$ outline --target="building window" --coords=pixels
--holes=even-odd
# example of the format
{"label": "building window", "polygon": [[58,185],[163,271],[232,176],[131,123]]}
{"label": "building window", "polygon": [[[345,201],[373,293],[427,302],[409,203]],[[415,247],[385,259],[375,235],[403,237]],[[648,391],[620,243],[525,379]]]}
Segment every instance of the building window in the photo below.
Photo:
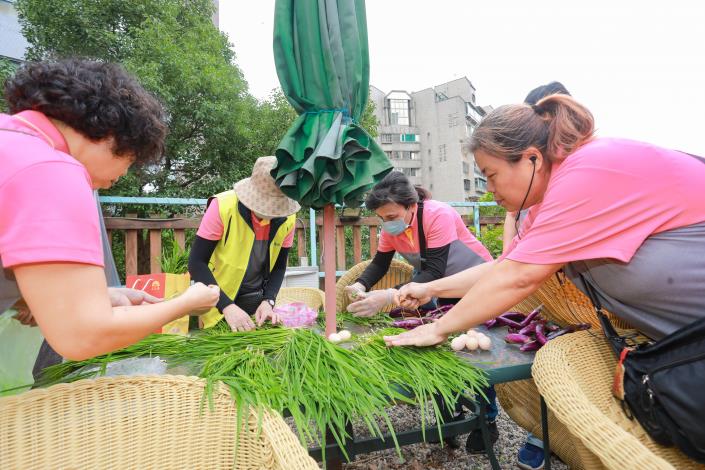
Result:
{"label": "building window", "polygon": [[471,182],[472,184],[471,180],[467,179],[464,179],[463,181],[464,185],[464,189],[467,191],[469,191],[472,189]]}
{"label": "building window", "polygon": [[466,113],[467,117],[468,117],[476,123],[479,123],[482,118],[481,114],[472,103],[468,102],[466,102]]}
{"label": "building window", "polygon": [[409,112],[409,100],[390,100],[389,109],[389,121],[391,125],[410,125]]}
{"label": "building window", "polygon": [[419,152],[415,151],[386,151],[387,157],[391,159],[400,160],[419,160]]}
{"label": "building window", "polygon": [[474,173],[476,177],[483,178],[483,174],[480,168],[475,161],[474,163],[473,161],[474,169]]}
{"label": "building window", "polygon": [[401,171],[404,175],[413,177],[417,176],[418,172],[418,168],[398,168],[398,171]]}
{"label": "building window", "polygon": [[400,141],[403,142],[419,142],[420,140],[419,135],[417,134],[401,134],[400,137]]}
{"label": "building window", "polygon": [[487,185],[486,181],[482,178],[476,177],[475,180],[475,187],[477,192],[487,192]]}
{"label": "building window", "polygon": [[446,144],[442,144],[438,146],[439,152],[439,161],[444,162],[442,161],[447,161]]}
{"label": "building window", "polygon": [[459,122],[459,118],[458,113],[452,113],[448,115],[448,127],[451,128],[457,126]]}
{"label": "building window", "polygon": [[410,126],[410,96],[404,92],[392,92],[387,96],[388,108],[388,117],[390,125],[401,125]]}
{"label": "building window", "polygon": [[381,135],[381,142],[384,143],[392,143],[392,134],[384,133],[382,134]]}
{"label": "building window", "polygon": [[470,166],[468,162],[462,162],[463,170],[463,172],[466,176],[470,171]]}

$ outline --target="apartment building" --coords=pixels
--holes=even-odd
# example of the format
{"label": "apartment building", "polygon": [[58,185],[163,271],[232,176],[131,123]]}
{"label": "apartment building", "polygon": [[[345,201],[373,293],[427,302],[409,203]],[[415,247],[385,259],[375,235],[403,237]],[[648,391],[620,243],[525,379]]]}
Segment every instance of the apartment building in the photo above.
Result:
{"label": "apartment building", "polygon": [[431,190],[435,199],[446,201],[464,201],[475,200],[486,192],[486,180],[475,165],[474,158],[464,144],[482,118],[490,108],[478,106],[476,102],[475,88],[467,78],[463,77],[434,87],[415,92],[400,90],[383,91],[371,86],[370,100],[376,105],[376,114],[380,123],[378,141],[396,169],[406,174],[412,182]]}

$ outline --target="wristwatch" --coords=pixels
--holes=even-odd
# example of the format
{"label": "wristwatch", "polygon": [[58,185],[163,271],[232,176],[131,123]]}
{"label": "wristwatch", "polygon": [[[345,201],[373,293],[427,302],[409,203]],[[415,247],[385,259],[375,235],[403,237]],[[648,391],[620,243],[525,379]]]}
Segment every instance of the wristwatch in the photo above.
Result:
{"label": "wristwatch", "polygon": [[266,302],[273,308],[275,305],[275,301],[271,299],[265,299]]}

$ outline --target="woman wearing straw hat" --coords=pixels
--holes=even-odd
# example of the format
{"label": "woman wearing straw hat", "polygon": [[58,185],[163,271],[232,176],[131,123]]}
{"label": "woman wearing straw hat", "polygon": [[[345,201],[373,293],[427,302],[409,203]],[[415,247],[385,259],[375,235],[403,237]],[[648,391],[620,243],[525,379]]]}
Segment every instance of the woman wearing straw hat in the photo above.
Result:
{"label": "woman wearing straw hat", "polygon": [[269,317],[274,324],[279,320],[273,312],[274,303],[284,277],[289,249],[292,245],[295,222],[295,213],[301,208],[297,202],[285,196],[276,185],[270,173],[276,162],[276,157],[268,156],[256,160],[251,176],[236,183],[232,189],[209,198],[207,208],[192,246],[189,261],[189,271],[193,280],[221,286],[220,298],[216,306],[202,317],[204,328],[213,327],[223,316],[233,331],[247,331],[255,327],[250,315],[254,315],[259,326]]}

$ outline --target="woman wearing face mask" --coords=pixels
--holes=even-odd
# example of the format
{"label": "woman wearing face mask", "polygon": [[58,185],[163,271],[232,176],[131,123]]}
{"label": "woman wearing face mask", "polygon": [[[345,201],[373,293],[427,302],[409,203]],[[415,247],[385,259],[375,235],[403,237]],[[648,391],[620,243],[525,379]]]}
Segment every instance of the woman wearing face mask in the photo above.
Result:
{"label": "woman wearing face mask", "polygon": [[289,250],[293,243],[296,213],[301,208],[297,202],[285,196],[277,186],[270,173],[276,162],[275,156],[257,158],[251,176],[236,183],[232,189],[211,197],[191,249],[189,261],[189,271],[193,280],[220,285],[220,298],[215,308],[202,317],[204,328],[211,327],[224,317],[233,331],[247,331],[256,327],[249,315],[255,315],[256,324],[261,326],[268,317],[272,323],[277,323],[279,319],[273,311],[275,300],[284,278]]}
{"label": "woman wearing face mask", "polygon": [[450,333],[467,329],[502,313],[538,289],[544,280],[561,268],[583,293],[591,286],[604,307],[648,336],[658,339],[702,317],[705,313],[705,274],[702,261],[705,257],[705,199],[698,197],[705,185],[705,160],[689,154],[624,139],[595,138],[593,118],[588,110],[569,96],[556,94],[546,97],[533,106],[524,104],[503,106],[489,113],[474,132],[471,144],[477,163],[488,178],[488,189],[494,193],[499,204],[512,211],[530,207],[521,233],[499,260],[432,283],[406,285],[400,296],[403,304],[423,302],[432,296],[463,296],[462,300],[439,321],[405,334],[385,338],[389,345],[433,345],[444,341]]}
{"label": "woman wearing face mask", "polygon": [[[404,257],[414,268],[413,282],[420,283],[430,282],[492,260],[490,253],[468,230],[457,211],[445,203],[430,199],[430,194],[422,188],[414,187],[401,172],[391,172],[371,190],[366,200],[366,207],[374,211],[382,220],[382,231],[379,241],[378,250],[370,264],[354,284],[346,288],[352,298],[363,297],[348,306],[348,310],[358,316],[370,316],[379,312],[383,307],[394,302],[396,289],[369,291],[387,272],[395,252]],[[439,303],[452,303],[458,300],[452,297],[439,299]]]}
{"label": "woman wearing face mask", "polygon": [[104,262],[99,218],[93,194],[94,189],[108,188],[134,164],[154,164],[162,155],[166,131],[163,110],[159,102],[119,65],[79,59],[67,59],[62,61],[26,63],[5,83],[5,97],[11,114],[0,114],[0,314],[22,298],[28,308],[20,316],[20,320],[36,322],[51,348],[66,358],[80,360],[107,353],[138,341],[163,325],[196,310],[210,308],[218,300],[218,288],[197,284],[175,299],[152,304],[156,299],[133,290],[108,288],[103,267]]}

